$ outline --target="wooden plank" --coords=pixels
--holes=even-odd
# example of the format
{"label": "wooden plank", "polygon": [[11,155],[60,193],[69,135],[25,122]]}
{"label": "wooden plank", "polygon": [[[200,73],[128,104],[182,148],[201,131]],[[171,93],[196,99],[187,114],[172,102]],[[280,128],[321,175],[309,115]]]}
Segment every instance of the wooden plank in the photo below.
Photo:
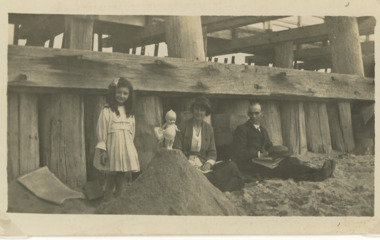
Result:
{"label": "wooden plank", "polygon": [[8,150],[8,159],[7,166],[8,182],[16,178],[20,175],[19,168],[20,168],[19,163],[19,146],[20,148],[19,141],[20,141],[19,136],[20,132],[19,131],[19,94],[15,93],[8,93],[8,126],[7,130],[8,130],[7,138]]}
{"label": "wooden plank", "polygon": [[145,170],[155,154],[157,150],[157,140],[154,134],[154,127],[162,126],[163,113],[162,110],[162,103],[161,98],[152,96],[137,96],[135,119],[136,123],[136,128],[135,145],[138,152],[138,155],[141,171]]}
{"label": "wooden plank", "polygon": [[[122,24],[130,25],[134,26],[143,27],[147,25],[146,22],[146,17],[142,15],[126,16],[128,15],[97,15],[92,18],[92,19],[98,21],[108,22]],[[86,17],[84,16],[83,16],[84,18]]]}
{"label": "wooden plank", "polygon": [[340,102],[338,105],[340,119],[340,123],[343,135],[344,142],[348,152],[354,151],[355,145],[353,134],[351,112],[351,105],[350,103]]}
{"label": "wooden plank", "polygon": [[32,171],[40,167],[39,141],[38,128],[38,107],[37,103],[38,99],[37,95],[25,93],[21,93],[19,100],[19,145],[20,175],[23,175]]}
{"label": "wooden plank", "polygon": [[43,161],[56,176],[64,183],[73,188],[77,189],[83,186],[86,182],[86,161],[84,141],[84,131],[83,120],[84,116],[82,96],[74,94],[56,94],[54,95],[47,95],[42,98],[40,112],[41,152]]}
{"label": "wooden plank", "polygon": [[305,115],[306,131],[308,150],[317,153],[327,153],[331,152],[331,148],[330,131],[328,123],[327,111],[325,103],[318,103],[313,102],[309,103],[305,103]]}
{"label": "wooden plank", "polygon": [[[326,67],[327,66],[331,66],[331,48],[329,47],[314,47],[312,48],[306,48],[294,50],[294,59],[297,60],[305,61],[316,60],[322,60],[322,58],[325,63],[327,59]],[[269,51],[268,53],[252,56],[246,56],[245,58],[245,62],[248,63],[249,61],[254,62],[258,61],[260,62],[264,62],[273,63],[274,61],[274,56]],[[368,42],[363,42],[361,43],[362,55],[374,54],[374,41],[370,41]],[[364,55],[363,58],[364,60]]]}
{"label": "wooden plank", "polygon": [[283,145],[282,132],[281,120],[280,107],[279,103],[274,101],[266,101],[260,104],[262,105],[263,117],[262,124],[268,131],[269,136],[271,140],[274,145]]}
{"label": "wooden plank", "polygon": [[[236,16],[232,17],[221,20],[215,22],[205,23],[207,27],[209,33],[214,32],[215,32],[227,29],[231,29],[248,25],[263,22],[277,19],[287,17],[285,16]],[[204,21],[204,17],[202,17],[202,25]]]}
{"label": "wooden plank", "polygon": [[307,145],[305,123],[305,116],[302,102],[283,102],[281,105],[281,122],[282,130],[283,144],[288,147],[289,151],[296,154],[302,154],[307,152]]}
{"label": "wooden plank", "polygon": [[327,109],[329,125],[331,135],[331,139],[332,149],[340,151],[345,152],[346,148],[344,143],[342,131],[341,128],[338,107],[336,103],[329,103],[326,105]]}
{"label": "wooden plank", "polygon": [[101,110],[103,109],[106,103],[105,97],[96,95],[84,96],[84,121],[85,141],[86,163],[87,179],[88,181],[99,180],[101,173],[93,166],[93,162],[95,150],[96,145],[98,140],[96,135],[97,123]]}
{"label": "wooden plank", "polygon": [[[325,98],[334,99],[351,99],[374,100],[374,83],[373,79],[350,75],[321,73],[289,69],[221,64],[209,62],[201,62],[170,58],[165,59],[148,56],[135,56],[126,54],[93,52],[88,51],[9,46],[8,59],[8,83],[10,87],[15,86],[88,89],[107,89],[109,83],[115,76],[124,76],[130,79],[137,90],[170,93],[203,93],[208,94],[274,97],[280,97],[284,96],[311,99]],[[21,73],[27,76],[27,80],[20,80]],[[193,79],[199,79],[196,83]]]}

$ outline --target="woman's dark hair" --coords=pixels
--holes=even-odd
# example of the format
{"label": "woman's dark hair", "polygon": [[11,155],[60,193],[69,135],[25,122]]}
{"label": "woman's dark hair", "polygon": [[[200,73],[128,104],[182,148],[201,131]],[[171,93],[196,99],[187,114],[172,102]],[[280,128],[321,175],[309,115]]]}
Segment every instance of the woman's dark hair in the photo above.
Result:
{"label": "woman's dark hair", "polygon": [[120,77],[112,82],[109,86],[109,88],[106,100],[108,105],[114,113],[115,112],[119,117],[120,113],[118,109],[118,103],[116,100],[116,90],[117,88],[126,87],[129,89],[129,95],[127,100],[124,104],[124,106],[127,117],[129,117],[134,114],[133,104],[134,100],[134,92],[133,87],[130,81],[123,77]]}
{"label": "woman's dark hair", "polygon": [[193,113],[195,107],[199,107],[200,108],[206,112],[206,116],[209,116],[211,112],[211,103],[209,99],[205,97],[196,97],[192,104],[190,108],[192,113]]}

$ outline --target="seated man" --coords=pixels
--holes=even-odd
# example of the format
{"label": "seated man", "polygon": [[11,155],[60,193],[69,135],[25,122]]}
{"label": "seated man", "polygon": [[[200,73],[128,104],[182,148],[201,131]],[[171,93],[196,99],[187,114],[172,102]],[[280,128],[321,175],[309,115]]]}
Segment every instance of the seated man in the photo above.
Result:
{"label": "seated man", "polygon": [[335,161],[331,160],[327,160],[321,169],[312,168],[302,164],[298,158],[294,157],[286,157],[280,162],[278,166],[273,169],[268,168],[252,162],[251,160],[268,156],[268,151],[273,145],[266,129],[260,126],[262,115],[260,103],[252,103],[249,108],[247,113],[250,119],[245,123],[237,127],[235,131],[233,143],[234,152],[233,157],[241,172],[249,173],[254,175],[258,175],[263,177],[287,179],[291,178],[297,181],[321,181],[332,176],[335,168]]}

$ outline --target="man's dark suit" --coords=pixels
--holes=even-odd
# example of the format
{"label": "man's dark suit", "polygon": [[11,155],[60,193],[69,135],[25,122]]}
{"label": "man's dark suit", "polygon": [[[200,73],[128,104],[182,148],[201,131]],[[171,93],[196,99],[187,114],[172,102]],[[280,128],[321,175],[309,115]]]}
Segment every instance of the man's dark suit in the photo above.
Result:
{"label": "man's dark suit", "polygon": [[237,164],[241,172],[244,172],[268,178],[280,178],[284,179],[293,178],[294,180],[321,181],[328,177],[318,169],[312,168],[303,164],[297,157],[286,157],[276,168],[272,169],[267,168],[258,164],[253,163],[251,160],[258,157],[258,152],[267,152],[273,145],[265,128],[260,127],[260,132],[255,128],[251,121],[248,121],[236,128],[233,141],[234,153],[234,160]]}
{"label": "man's dark suit", "polygon": [[266,129],[260,126],[260,131],[255,128],[251,121],[247,121],[245,124],[238,126],[235,132],[234,139],[234,145],[235,155],[239,160],[244,161],[249,161],[254,158],[258,158],[258,153],[259,151],[263,152],[267,152],[268,149],[273,146]]}

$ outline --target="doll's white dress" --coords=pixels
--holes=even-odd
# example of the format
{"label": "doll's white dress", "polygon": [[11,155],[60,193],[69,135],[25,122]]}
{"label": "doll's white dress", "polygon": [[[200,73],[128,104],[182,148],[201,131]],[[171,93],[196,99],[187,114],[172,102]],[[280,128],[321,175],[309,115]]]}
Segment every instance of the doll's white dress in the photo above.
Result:
{"label": "doll's white dress", "polygon": [[106,150],[108,155],[108,160],[105,166],[102,165],[94,158],[94,165],[97,169],[107,171],[117,171],[124,172],[131,171],[136,172],[140,171],[137,151],[133,142],[135,134],[135,120],[134,116],[127,117],[123,106],[118,107],[120,114],[118,117],[109,107],[105,107],[100,114],[97,126],[97,133],[98,143],[95,148]]}

